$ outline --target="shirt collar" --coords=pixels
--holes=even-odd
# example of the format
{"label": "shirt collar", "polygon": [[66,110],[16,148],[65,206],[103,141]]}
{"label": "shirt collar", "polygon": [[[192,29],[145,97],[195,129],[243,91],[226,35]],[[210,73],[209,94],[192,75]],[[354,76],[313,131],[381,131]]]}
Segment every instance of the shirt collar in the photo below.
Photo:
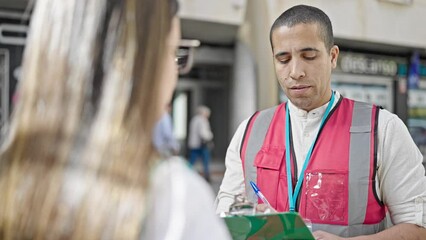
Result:
{"label": "shirt collar", "polygon": [[[330,103],[328,102],[327,102],[323,105],[308,112],[295,106],[290,100],[288,100],[290,112],[294,114],[293,116],[296,116],[300,118],[315,118],[322,117],[326,110],[327,106]],[[332,107],[334,108],[340,98],[340,94],[338,91],[334,91],[335,93],[335,100]]]}

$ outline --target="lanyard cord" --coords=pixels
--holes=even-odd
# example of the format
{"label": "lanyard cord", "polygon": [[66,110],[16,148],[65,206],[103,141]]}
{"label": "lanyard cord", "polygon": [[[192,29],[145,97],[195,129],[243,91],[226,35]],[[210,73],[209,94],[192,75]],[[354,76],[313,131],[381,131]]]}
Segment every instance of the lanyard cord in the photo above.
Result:
{"label": "lanyard cord", "polygon": [[329,114],[335,99],[334,92],[332,92],[332,95],[328,105],[322,119],[319,129],[316,136],[313,141],[306,156],[303,166],[293,193],[291,166],[290,160],[291,156],[290,145],[290,120],[288,102],[286,105],[286,127],[285,131],[286,140],[285,138],[286,144],[286,161],[287,183],[288,188],[289,206],[290,213],[295,211],[296,200],[300,190],[304,178],[304,174],[311,157],[314,145],[323,126],[326,119]]}

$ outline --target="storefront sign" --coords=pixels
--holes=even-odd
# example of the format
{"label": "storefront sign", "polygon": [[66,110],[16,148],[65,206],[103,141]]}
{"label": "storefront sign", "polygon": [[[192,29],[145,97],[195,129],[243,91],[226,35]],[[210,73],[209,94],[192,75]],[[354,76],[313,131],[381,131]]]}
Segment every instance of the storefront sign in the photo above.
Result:
{"label": "storefront sign", "polygon": [[360,74],[376,75],[389,76],[396,76],[398,69],[398,65],[396,61],[388,59],[382,58],[374,58],[367,55],[359,54],[341,54],[339,58],[338,67],[342,72]]}

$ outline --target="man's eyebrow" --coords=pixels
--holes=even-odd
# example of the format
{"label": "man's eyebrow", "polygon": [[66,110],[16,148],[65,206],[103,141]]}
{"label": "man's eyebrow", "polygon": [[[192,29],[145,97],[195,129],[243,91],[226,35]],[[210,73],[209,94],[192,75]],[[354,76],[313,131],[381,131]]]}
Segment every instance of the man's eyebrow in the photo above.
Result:
{"label": "man's eyebrow", "polygon": [[[297,51],[300,52],[308,52],[310,51],[319,52],[321,51],[315,48],[309,47],[305,48],[303,48]],[[276,58],[277,58],[291,54],[288,52],[282,51],[280,52],[279,52],[274,55],[275,57]]]}
{"label": "man's eyebrow", "polygon": [[281,51],[283,52],[279,52],[275,54],[275,58],[278,58],[282,56],[289,55],[289,52],[287,52]]}
{"label": "man's eyebrow", "polygon": [[300,48],[299,52],[303,52],[312,51],[319,52],[319,50],[315,48],[309,47],[301,49]]}

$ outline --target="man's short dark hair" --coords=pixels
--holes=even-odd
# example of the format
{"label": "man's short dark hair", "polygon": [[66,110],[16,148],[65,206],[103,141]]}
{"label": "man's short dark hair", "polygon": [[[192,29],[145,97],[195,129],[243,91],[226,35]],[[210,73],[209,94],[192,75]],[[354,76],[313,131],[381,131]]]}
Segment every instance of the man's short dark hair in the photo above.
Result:
{"label": "man's short dark hair", "polygon": [[273,49],[272,39],[272,35],[274,30],[282,26],[292,27],[298,24],[304,23],[305,24],[310,24],[317,23],[320,28],[320,37],[323,41],[327,50],[330,50],[334,43],[332,26],[331,22],[329,18],[323,11],[318,8],[310,6],[304,5],[297,5],[282,13],[275,21],[272,26],[270,32],[270,38],[271,46]]}

